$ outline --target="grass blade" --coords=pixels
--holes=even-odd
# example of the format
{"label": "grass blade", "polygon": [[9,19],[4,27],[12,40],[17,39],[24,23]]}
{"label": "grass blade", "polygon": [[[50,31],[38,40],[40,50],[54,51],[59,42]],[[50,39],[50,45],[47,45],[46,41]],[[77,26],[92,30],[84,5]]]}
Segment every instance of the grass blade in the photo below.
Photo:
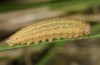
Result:
{"label": "grass blade", "polygon": [[[2,46],[0,46],[0,51],[7,50],[11,49],[20,48],[31,46],[36,46],[42,44],[55,43],[64,42],[71,41],[73,41],[71,40],[73,39],[62,39],[58,40],[54,40],[51,42],[46,42],[44,43],[40,42],[40,43],[36,45],[34,44],[29,45],[25,45],[25,44],[23,45],[19,44],[21,45],[10,46],[6,45]],[[98,35],[91,35],[87,37],[87,36],[80,38],[83,39],[89,39],[96,38],[100,38],[100,34],[96,34]],[[74,39],[73,40],[80,40],[77,38],[76,38]]]}

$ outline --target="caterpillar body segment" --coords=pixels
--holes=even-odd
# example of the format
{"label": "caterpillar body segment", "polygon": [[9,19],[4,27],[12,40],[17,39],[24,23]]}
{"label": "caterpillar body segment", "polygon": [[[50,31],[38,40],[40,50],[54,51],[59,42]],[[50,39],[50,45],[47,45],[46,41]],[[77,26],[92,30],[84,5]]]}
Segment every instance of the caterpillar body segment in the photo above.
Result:
{"label": "caterpillar body segment", "polygon": [[87,23],[77,19],[72,19],[64,17],[60,18],[56,18],[47,20],[42,20],[44,21],[37,22],[33,24],[28,26],[29,27],[24,28],[17,32],[13,35],[7,40],[8,45],[12,46],[16,44],[25,44],[25,43],[29,45],[33,42],[36,44],[38,44],[39,41],[45,42],[47,40],[50,42],[54,39],[66,38],[67,39],[78,37],[88,35],[90,32],[90,25]]}

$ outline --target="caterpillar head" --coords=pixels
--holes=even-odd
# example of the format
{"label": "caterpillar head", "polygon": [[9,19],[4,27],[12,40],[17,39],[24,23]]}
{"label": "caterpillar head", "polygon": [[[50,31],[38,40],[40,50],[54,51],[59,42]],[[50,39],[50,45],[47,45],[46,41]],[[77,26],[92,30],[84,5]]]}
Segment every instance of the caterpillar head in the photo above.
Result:
{"label": "caterpillar head", "polygon": [[91,27],[90,24],[86,23],[83,27],[83,34],[85,35],[89,35],[91,31]]}

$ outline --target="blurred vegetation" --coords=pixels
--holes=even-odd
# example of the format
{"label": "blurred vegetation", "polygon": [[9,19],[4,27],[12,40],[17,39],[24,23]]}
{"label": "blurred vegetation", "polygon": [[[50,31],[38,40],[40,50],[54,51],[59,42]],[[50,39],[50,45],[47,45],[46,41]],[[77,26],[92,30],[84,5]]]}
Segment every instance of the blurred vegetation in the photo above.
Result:
{"label": "blurred vegetation", "polygon": [[100,0],[55,0],[53,1],[46,2],[32,3],[14,3],[16,2],[10,3],[0,3],[0,10],[1,12],[15,10],[20,10],[24,9],[37,7],[48,6],[52,8],[53,9],[63,10],[68,11],[73,11],[71,10],[77,11],[86,9],[91,6],[100,4]]}

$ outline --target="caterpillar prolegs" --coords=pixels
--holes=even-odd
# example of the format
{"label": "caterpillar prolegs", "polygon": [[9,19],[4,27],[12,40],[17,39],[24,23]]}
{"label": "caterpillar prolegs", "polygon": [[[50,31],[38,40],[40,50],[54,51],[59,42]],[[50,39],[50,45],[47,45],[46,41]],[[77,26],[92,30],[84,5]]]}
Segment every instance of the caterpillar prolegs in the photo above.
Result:
{"label": "caterpillar prolegs", "polygon": [[51,41],[54,39],[66,38],[67,39],[78,37],[88,35],[90,34],[90,25],[87,23],[83,21],[77,19],[73,19],[64,17],[60,18],[56,18],[47,20],[43,20],[39,22],[33,23],[34,24],[27,26],[29,27],[24,28],[17,32],[13,35],[7,40],[8,45],[12,46],[16,44],[26,44],[24,43],[29,44],[31,44],[33,42],[36,44],[38,44],[39,41],[45,42],[46,40]]}

